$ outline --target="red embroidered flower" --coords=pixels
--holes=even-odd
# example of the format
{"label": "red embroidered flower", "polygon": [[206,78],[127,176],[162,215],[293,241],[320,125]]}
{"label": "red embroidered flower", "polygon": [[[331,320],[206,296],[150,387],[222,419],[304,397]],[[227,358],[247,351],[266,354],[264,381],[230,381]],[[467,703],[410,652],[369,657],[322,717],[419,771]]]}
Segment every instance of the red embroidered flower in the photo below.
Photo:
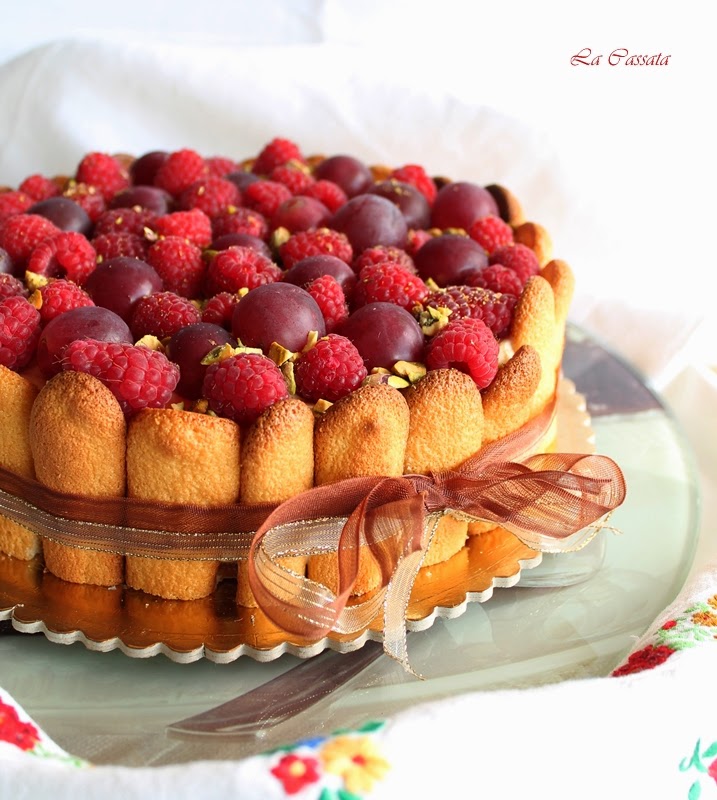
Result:
{"label": "red embroidered flower", "polygon": [[678,621],[674,620],[668,620],[662,627],[663,630],[668,630],[676,626]]}
{"label": "red embroidered flower", "polygon": [[0,741],[5,741],[10,743],[25,751],[32,750],[35,746],[39,739],[37,728],[29,722],[22,722],[19,718],[16,709],[12,706],[4,703],[0,700]]}
{"label": "red embroidered flower", "polygon": [[271,770],[272,774],[280,780],[287,794],[295,794],[308,785],[317,781],[320,776],[318,769],[319,763],[315,758],[304,758],[291,754],[284,755],[276,766]]}
{"label": "red embroidered flower", "polygon": [[717,758],[708,766],[707,772],[712,779],[717,783]]}
{"label": "red embroidered flower", "polygon": [[655,645],[649,645],[646,647],[630,655],[626,664],[612,672],[612,676],[621,676],[634,673],[653,668],[665,662],[676,650],[666,645],[653,646]]}

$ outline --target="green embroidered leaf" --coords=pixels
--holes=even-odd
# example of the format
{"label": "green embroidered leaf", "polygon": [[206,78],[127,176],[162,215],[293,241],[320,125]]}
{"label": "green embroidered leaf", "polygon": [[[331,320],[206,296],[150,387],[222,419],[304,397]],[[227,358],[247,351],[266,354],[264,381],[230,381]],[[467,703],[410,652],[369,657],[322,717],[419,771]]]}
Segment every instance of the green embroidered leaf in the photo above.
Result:
{"label": "green embroidered leaf", "polygon": [[701,794],[701,787],[700,783],[696,780],[691,786],[688,793],[688,800],[698,800]]}
{"label": "green embroidered leaf", "polygon": [[694,765],[699,771],[706,772],[706,768],[702,765],[700,757],[701,741],[702,740],[698,739],[694,748],[692,755],[689,759],[685,757],[680,763],[680,771],[685,771]]}
{"label": "green embroidered leaf", "polygon": [[340,800],[362,800],[361,796],[352,793],[347,790],[343,789],[338,789],[336,797]]}
{"label": "green embroidered leaf", "polygon": [[322,790],[319,796],[318,800],[334,800],[337,796],[332,790],[325,786]]}
{"label": "green embroidered leaf", "polygon": [[713,742],[702,754],[702,758],[709,758],[717,756],[717,742]]}
{"label": "green embroidered leaf", "polygon": [[370,721],[357,728],[357,732],[367,733],[368,732],[373,732],[379,730],[385,726],[385,721]]}

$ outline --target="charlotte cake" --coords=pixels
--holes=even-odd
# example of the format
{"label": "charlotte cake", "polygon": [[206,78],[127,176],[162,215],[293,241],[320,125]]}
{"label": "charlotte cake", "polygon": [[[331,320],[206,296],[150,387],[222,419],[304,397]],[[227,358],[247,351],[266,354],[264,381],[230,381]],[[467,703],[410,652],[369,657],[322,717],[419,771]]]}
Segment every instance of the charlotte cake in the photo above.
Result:
{"label": "charlotte cake", "polygon": [[[430,178],[421,166],[373,167],[346,155],[305,158],[294,142],[275,138],[253,159],[206,158],[192,150],[147,153],[137,159],[92,152],[83,158],[71,178],[30,177],[0,197],[0,467],[61,492],[199,505],[279,503],[313,487],[356,476],[426,473],[454,469],[486,445],[506,437],[541,414],[555,397],[574,279],[569,265],[554,258],[547,230],[525,218],[519,202],[505,187]],[[126,585],[173,600],[208,597],[217,585],[218,562],[116,555],[56,544],[0,516],[0,551],[19,559],[43,556],[46,569],[58,578],[79,584]],[[494,526],[444,516],[423,561],[426,566],[446,561],[462,550],[468,538]],[[286,567],[332,586],[337,582],[334,554],[286,558]],[[379,579],[376,562],[364,545],[355,595],[373,590]],[[237,603],[254,606],[243,560],[237,564]],[[553,425],[535,451],[549,450],[556,432]]]}

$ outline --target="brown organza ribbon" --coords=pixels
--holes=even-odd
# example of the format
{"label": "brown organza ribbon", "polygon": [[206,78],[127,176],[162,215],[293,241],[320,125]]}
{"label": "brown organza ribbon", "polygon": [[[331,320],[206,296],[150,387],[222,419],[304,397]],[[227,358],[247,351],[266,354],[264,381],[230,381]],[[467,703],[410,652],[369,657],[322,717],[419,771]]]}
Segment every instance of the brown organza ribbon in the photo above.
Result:
{"label": "brown organza ribbon", "polygon": [[[367,629],[383,610],[384,650],[410,670],[406,650],[406,610],[414,582],[442,515],[448,513],[470,520],[494,522],[516,534],[529,547],[544,552],[560,552],[578,547],[592,536],[603,518],[625,500],[626,486],[620,467],[607,456],[555,453],[528,455],[550,428],[555,408],[547,408],[539,417],[511,435],[486,447],[454,470],[426,475],[353,478],[311,489],[277,506],[244,506],[236,504],[210,508],[141,501],[133,498],[92,498],[58,493],[0,468],[0,513],[44,537],[75,547],[156,558],[214,559],[232,561],[248,557],[249,583],[261,610],[285,632],[317,641],[332,632],[353,633]],[[335,554],[338,578],[336,591],[292,571],[282,560],[287,556]],[[358,602],[348,602],[357,579],[360,553],[371,553],[381,573],[380,587]]]}

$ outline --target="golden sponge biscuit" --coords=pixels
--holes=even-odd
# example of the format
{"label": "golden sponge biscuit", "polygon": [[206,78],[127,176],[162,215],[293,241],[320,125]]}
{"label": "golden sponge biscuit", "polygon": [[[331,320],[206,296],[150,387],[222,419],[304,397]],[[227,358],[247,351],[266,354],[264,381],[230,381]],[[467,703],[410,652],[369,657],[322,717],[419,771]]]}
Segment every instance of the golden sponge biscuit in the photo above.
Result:
{"label": "golden sponge biscuit", "polygon": [[320,485],[352,477],[379,475],[384,476],[402,476],[410,418],[407,402],[399,391],[386,385],[365,385],[334,404],[316,421],[314,441],[315,467],[315,484]]}
{"label": "golden sponge biscuit", "polygon": [[513,232],[515,242],[527,246],[535,253],[541,267],[547,264],[552,257],[552,241],[547,231],[542,225],[532,222],[525,222],[514,227]]}
{"label": "golden sponge biscuit", "polygon": [[407,389],[404,396],[410,412],[410,423],[404,463],[404,472],[423,474],[455,468],[481,448],[483,435],[483,406],[480,392],[475,383],[469,376],[454,369],[442,369],[429,372],[420,380]]}
{"label": "golden sponge biscuit", "polygon": [[490,184],[485,187],[494,199],[498,208],[499,215],[504,221],[513,226],[521,224],[524,220],[524,215],[522,207],[517,197],[506,188],[498,184]]}
{"label": "golden sponge biscuit", "polygon": [[[242,445],[242,464],[241,501],[248,504],[265,503],[279,503],[311,488],[314,480],[314,457],[313,453],[314,413],[303,401],[294,396],[278,402],[261,415],[245,434]],[[256,607],[256,603],[248,581],[248,567],[246,559],[238,563],[237,578],[237,604],[247,607]],[[297,556],[282,559],[281,563],[291,571],[304,575],[307,557]]]}
{"label": "golden sponge biscuit", "polygon": [[[315,429],[315,483],[320,485],[348,478],[374,475],[391,477],[402,476],[410,421],[410,415],[406,401],[399,391],[389,386],[373,384],[364,386],[335,403],[318,419]],[[364,594],[380,584],[380,572],[368,546],[362,546],[359,560],[359,576],[354,589],[355,594]],[[331,587],[336,580],[336,558],[332,555],[310,556],[308,563],[308,576]]]}
{"label": "golden sponge biscuit", "polygon": [[261,415],[245,434],[242,445],[241,503],[251,504],[268,502],[279,503],[312,487],[314,479],[314,413],[300,398],[291,397],[278,402]]}
{"label": "golden sponge biscuit", "polygon": [[[127,442],[127,496],[157,501],[208,506],[233,503],[238,499],[240,483],[240,430],[237,424],[227,419],[175,409],[145,409],[133,417],[129,424]],[[128,555],[126,569],[127,586],[170,599],[188,600],[206,596],[215,590],[218,562],[171,559],[155,559]]]}
{"label": "golden sponge biscuit", "polygon": [[574,273],[567,262],[557,259],[553,259],[546,264],[541,271],[541,276],[547,280],[553,289],[555,318],[559,326],[565,326],[574,291],[575,283]]}
{"label": "golden sponge biscuit", "polygon": [[[30,440],[37,480],[53,490],[95,497],[123,496],[125,492],[125,465],[126,427],[124,415],[112,392],[97,379],[87,374],[69,371],[56,374],[40,391],[33,406],[30,419]],[[46,568],[58,577],[75,583],[91,583],[110,586],[123,582],[124,556],[72,547],[45,540],[43,546]]]}
{"label": "golden sponge biscuit", "polygon": [[445,514],[440,519],[430,545],[424,557],[422,567],[432,566],[450,559],[464,547],[468,534],[468,523],[449,514]]}
{"label": "golden sponge biscuit", "polygon": [[[35,474],[30,443],[29,426],[30,415],[38,390],[30,381],[0,364],[0,466],[24,478],[33,479]],[[29,560],[41,551],[41,541],[38,536],[23,526],[7,518],[0,516],[0,551],[19,559]]]}
{"label": "golden sponge biscuit", "polygon": [[520,347],[508,361],[500,367],[491,384],[483,391],[484,443],[487,444],[501,438],[525,424],[531,416],[531,400],[539,385],[541,377],[541,360],[536,348],[526,344]]}

